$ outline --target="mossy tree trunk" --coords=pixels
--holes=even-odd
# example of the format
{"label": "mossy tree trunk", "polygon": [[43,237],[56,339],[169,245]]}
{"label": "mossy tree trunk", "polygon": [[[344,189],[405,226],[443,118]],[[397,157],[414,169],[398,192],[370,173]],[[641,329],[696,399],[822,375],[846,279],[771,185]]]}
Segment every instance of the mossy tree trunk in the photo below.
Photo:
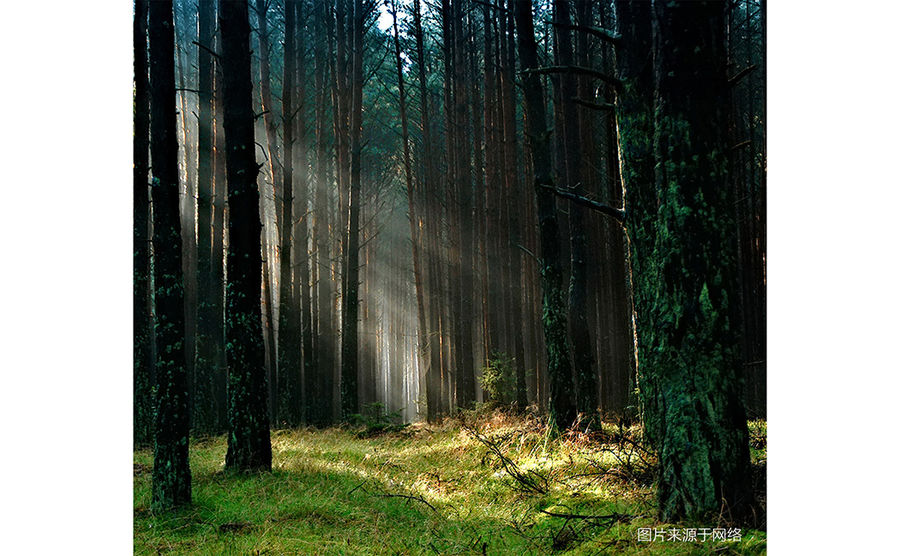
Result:
{"label": "mossy tree trunk", "polygon": [[160,0],[149,3],[150,149],[153,179],[152,186],[154,223],[153,244],[155,264],[156,338],[157,347],[156,378],[156,417],[154,463],[152,483],[152,507],[157,510],[166,510],[191,502],[191,479],[188,458],[189,427],[187,374],[185,352],[185,316],[182,259],[182,241],[179,206],[178,145],[176,130],[173,2]]}
{"label": "mossy tree trunk", "polygon": [[271,471],[271,448],[267,407],[267,392],[261,319],[261,221],[257,178],[259,167],[256,163],[252,108],[248,10],[247,1],[219,0],[219,16],[222,39],[222,55],[224,95],[224,124],[229,205],[226,300],[226,354],[229,372],[229,432],[225,468],[240,471]]}
{"label": "mossy tree trunk", "polygon": [[153,335],[151,315],[150,266],[150,239],[149,149],[150,121],[147,31],[148,3],[144,0],[137,0],[135,4],[134,39],[134,80],[133,205],[133,378],[134,395],[133,438],[135,446],[145,446],[151,444],[153,439],[153,402],[152,395],[155,379],[153,353]]}
{"label": "mossy tree trunk", "polygon": [[[528,122],[528,128],[534,172],[534,187],[537,200],[541,251],[540,256],[543,298],[542,320],[547,354],[547,372],[549,380],[549,406],[552,423],[561,428],[568,427],[575,421],[576,415],[572,374],[567,337],[567,298],[563,282],[563,263],[554,195],[546,188],[552,186],[549,134],[547,127],[543,89],[539,75],[525,72],[522,79],[525,102],[525,117]],[[518,45],[522,71],[539,67],[534,32],[531,0],[515,0],[515,19],[518,30]]]}
{"label": "mossy tree trunk", "polygon": [[744,409],[739,396],[738,350],[734,314],[736,295],[734,270],[736,251],[733,218],[733,189],[728,186],[725,136],[728,101],[724,40],[724,1],[694,2],[659,2],[652,5],[654,101],[653,136],[655,199],[643,190],[628,203],[644,216],[635,225],[654,227],[654,235],[636,229],[634,241],[640,260],[640,274],[636,275],[637,328],[642,331],[639,369],[646,431],[660,458],[658,493],[660,518],[667,521],[708,519],[721,514],[736,520],[745,517],[751,505],[748,436]]}

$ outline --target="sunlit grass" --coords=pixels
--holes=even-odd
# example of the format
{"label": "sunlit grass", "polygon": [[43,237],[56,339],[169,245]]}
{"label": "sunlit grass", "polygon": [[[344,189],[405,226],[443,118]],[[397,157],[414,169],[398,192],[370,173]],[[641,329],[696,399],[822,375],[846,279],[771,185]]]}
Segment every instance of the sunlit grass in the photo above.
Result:
{"label": "sunlit grass", "polygon": [[[497,414],[474,425],[481,436],[494,443],[518,469],[545,477],[548,487],[544,493],[527,492],[507,473],[499,459],[457,422],[449,421],[441,426],[414,425],[401,432],[363,439],[347,429],[273,431],[273,472],[246,476],[222,473],[226,445],[224,436],[192,443],[193,506],[168,515],[154,515],[149,511],[151,452],[135,451],[134,532],[136,554],[540,554],[551,553],[580,554],[760,554],[765,552],[765,532],[744,531],[741,543],[638,543],[637,528],[666,526],[655,522],[651,479],[636,454],[601,440],[611,438],[616,428],[604,424],[602,433],[552,438],[540,423]],[[623,514],[630,517],[609,527],[546,515],[542,511],[591,515]],[[764,441],[765,423],[754,425]]]}

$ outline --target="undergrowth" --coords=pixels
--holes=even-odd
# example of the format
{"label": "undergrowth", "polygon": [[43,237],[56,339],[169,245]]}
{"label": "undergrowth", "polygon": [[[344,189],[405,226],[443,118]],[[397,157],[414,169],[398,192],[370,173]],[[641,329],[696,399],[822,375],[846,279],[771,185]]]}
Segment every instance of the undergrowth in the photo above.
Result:
{"label": "undergrowth", "polygon": [[[540,421],[496,412],[486,417],[449,419],[440,425],[415,424],[398,428],[364,418],[357,427],[272,431],[273,472],[237,476],[221,471],[226,449],[225,436],[196,441],[191,446],[190,459],[193,481],[193,506],[159,516],[149,511],[152,452],[144,450],[134,452],[134,541],[136,554],[753,554],[765,554],[765,532],[745,529],[739,542],[639,542],[638,529],[684,527],[689,525],[657,523],[653,495],[654,455],[641,445],[639,431],[607,424],[557,437]],[[751,422],[751,443],[756,466],[765,461],[765,422]],[[692,526],[717,527],[715,523]]]}

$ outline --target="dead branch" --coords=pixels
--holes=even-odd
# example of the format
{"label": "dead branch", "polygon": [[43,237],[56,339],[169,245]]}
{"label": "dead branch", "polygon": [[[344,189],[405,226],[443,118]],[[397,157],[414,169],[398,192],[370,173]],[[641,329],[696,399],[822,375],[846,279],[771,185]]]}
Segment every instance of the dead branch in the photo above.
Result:
{"label": "dead branch", "polygon": [[616,512],[606,515],[590,515],[567,513],[557,513],[544,510],[540,510],[540,512],[553,517],[562,518],[568,520],[577,519],[596,522],[594,524],[603,525],[611,525],[618,522],[625,522],[635,517],[627,514],[621,514]]}
{"label": "dead branch", "polygon": [[585,75],[598,79],[620,90],[623,84],[619,79],[608,75],[595,69],[581,66],[546,66],[536,68],[526,69],[521,73],[531,73],[540,75],[547,74],[570,73]]}
{"label": "dead branch", "polygon": [[727,80],[728,84],[733,86],[740,80],[747,75],[753,71],[757,68],[757,64],[752,64],[752,65],[742,70],[732,77]]}
{"label": "dead branch", "polygon": [[438,510],[430,503],[420,496],[407,495],[403,494],[394,494],[387,493],[383,494],[379,494],[378,497],[389,498],[403,498],[403,499],[419,501],[429,507],[432,511],[438,512]]}
{"label": "dead branch", "polygon": [[613,44],[618,44],[621,42],[622,36],[619,34],[609,30],[595,27],[580,25],[576,25],[552,21],[548,21],[551,25],[563,28],[569,30],[581,31]]}
{"label": "dead branch", "polygon": [[557,188],[550,185],[543,184],[539,184],[539,186],[552,192],[557,195],[568,199],[578,204],[612,217],[621,223],[624,222],[625,214],[624,210],[616,208],[610,206]]}
{"label": "dead branch", "polygon": [[615,111],[615,104],[611,103],[597,103],[578,98],[571,99],[577,104],[594,110],[603,111]]}
{"label": "dead branch", "polygon": [[539,494],[546,494],[549,490],[549,481],[546,477],[532,470],[524,472],[519,468],[517,464],[504,454],[497,443],[482,435],[473,428],[467,425],[463,425],[463,429],[470,433],[476,439],[487,447],[489,451],[495,455],[500,461],[505,471],[509,475],[520,485],[523,490]]}

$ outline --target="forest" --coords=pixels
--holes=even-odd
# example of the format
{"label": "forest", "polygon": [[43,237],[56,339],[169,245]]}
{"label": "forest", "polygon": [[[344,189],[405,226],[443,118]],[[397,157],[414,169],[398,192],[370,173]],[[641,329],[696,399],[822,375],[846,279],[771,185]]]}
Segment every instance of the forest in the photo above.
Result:
{"label": "forest", "polygon": [[140,554],[765,554],[767,541],[766,0],[133,0],[133,440],[134,552]]}

